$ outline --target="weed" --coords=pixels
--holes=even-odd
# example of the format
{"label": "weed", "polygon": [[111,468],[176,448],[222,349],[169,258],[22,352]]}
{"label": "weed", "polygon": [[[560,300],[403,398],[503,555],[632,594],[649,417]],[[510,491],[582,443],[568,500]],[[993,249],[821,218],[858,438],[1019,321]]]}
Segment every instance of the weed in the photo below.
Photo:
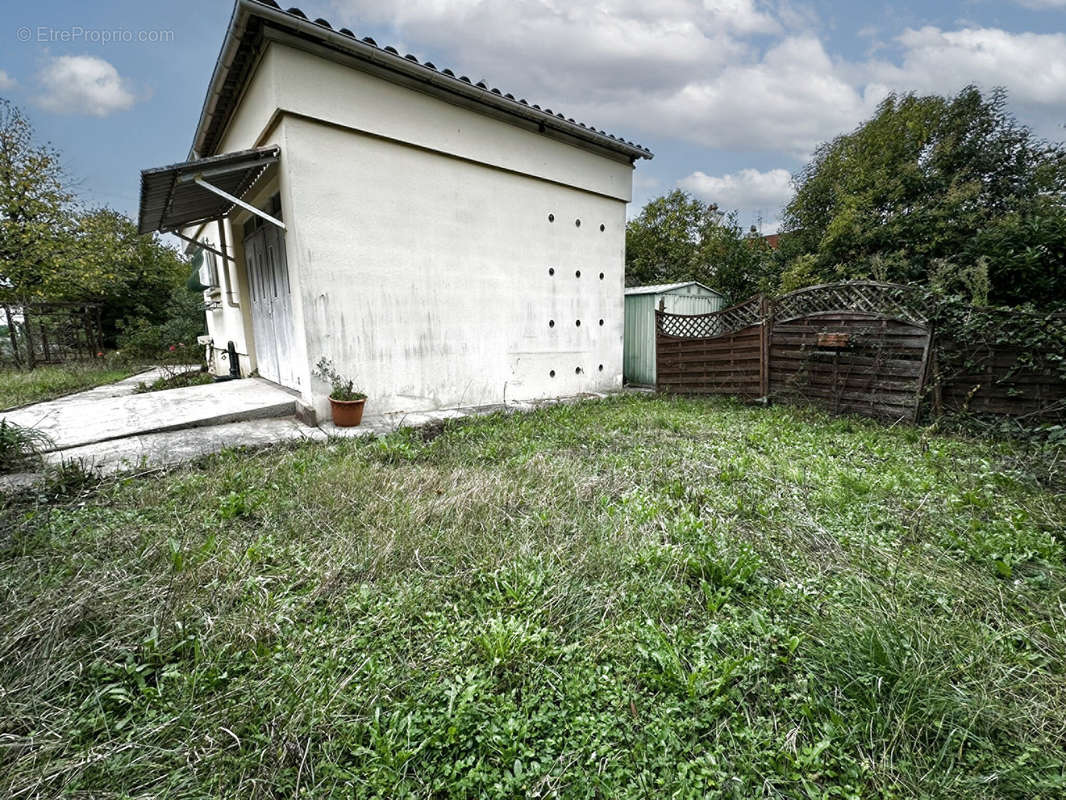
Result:
{"label": "weed", "polygon": [[150,383],[140,382],[134,390],[137,394],[208,384],[214,382],[214,376],[204,370],[197,369],[179,371],[158,378]]}
{"label": "weed", "polygon": [[51,444],[50,438],[45,434],[33,428],[20,426],[0,418],[0,474],[16,471],[34,463],[38,460],[41,452]]}

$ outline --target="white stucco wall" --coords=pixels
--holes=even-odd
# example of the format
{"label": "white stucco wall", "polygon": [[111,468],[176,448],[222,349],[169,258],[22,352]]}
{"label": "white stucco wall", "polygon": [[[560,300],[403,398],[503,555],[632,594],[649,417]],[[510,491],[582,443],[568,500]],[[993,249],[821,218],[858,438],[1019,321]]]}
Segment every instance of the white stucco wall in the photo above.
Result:
{"label": "white stucco wall", "polygon": [[[558,396],[617,387],[621,383],[623,259],[625,208],[624,202],[300,120],[285,120],[286,168],[291,188],[290,251],[299,263],[309,359],[330,356],[341,370],[354,376],[377,411],[414,410]],[[329,410],[323,395],[314,402],[319,414]]]}
{"label": "white stucco wall", "polygon": [[[311,365],[322,355],[330,357],[370,395],[368,413],[426,409],[560,396],[621,386],[625,204],[631,196],[632,168],[628,162],[614,160],[449,104],[282,45],[271,44],[219,149],[227,152],[265,143],[261,132],[278,107],[283,111],[268,138],[283,148],[276,186],[259,188],[281,191],[289,269],[293,282],[299,385],[304,401],[325,417],[329,412],[325,384],[310,378]],[[245,318],[224,308],[210,326],[216,342],[251,334]],[[242,259],[238,214],[230,244]]]}

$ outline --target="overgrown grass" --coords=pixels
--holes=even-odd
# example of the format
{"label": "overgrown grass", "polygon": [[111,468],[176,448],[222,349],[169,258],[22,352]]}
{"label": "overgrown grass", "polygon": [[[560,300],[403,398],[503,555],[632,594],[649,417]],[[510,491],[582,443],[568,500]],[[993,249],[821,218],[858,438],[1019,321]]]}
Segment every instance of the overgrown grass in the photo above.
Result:
{"label": "overgrown grass", "polygon": [[23,370],[0,367],[0,411],[61,396],[117,381],[134,374],[145,367],[116,365],[109,360],[37,367],[33,370]]}
{"label": "overgrown grass", "polygon": [[11,423],[4,419],[0,419],[0,474],[17,471],[26,465],[31,464],[38,460],[42,451],[51,443],[49,437],[35,429],[21,426]]}
{"label": "overgrown grass", "polygon": [[69,793],[130,797],[455,796],[882,798],[1061,798],[1066,790],[1066,571],[1064,565],[1066,514],[1058,465],[1006,443],[970,442],[788,408],[756,409],[724,401],[629,397],[447,426],[436,439],[413,433],[218,456],[164,478],[128,480],[101,487],[93,499],[48,506],[10,505],[0,543],[0,794],[20,797]]}

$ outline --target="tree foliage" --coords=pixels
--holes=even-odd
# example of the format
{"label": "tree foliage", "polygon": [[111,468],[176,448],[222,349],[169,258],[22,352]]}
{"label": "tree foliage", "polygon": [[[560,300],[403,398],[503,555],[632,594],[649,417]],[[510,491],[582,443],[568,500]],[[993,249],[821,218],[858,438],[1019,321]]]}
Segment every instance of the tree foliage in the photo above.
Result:
{"label": "tree foliage", "polygon": [[737,222],[736,213],[725,214],[712,204],[706,204],[688,193],[678,189],[646,203],[639,216],[628,223],[626,233],[626,284],[632,286],[696,280],[721,292],[731,301],[740,301],[764,288],[773,275],[772,254],[761,238],[746,236]]}
{"label": "tree foliage", "polygon": [[[102,318],[105,336],[111,344],[120,330],[142,323],[157,325],[169,320],[174,309],[173,291],[186,291],[184,285],[190,267],[183,257],[156,237],[138,234],[134,223],[126,216],[111,209],[103,208],[84,212],[78,215],[74,249],[55,291],[74,291],[80,299],[93,299],[103,304]],[[201,296],[190,294],[198,308],[202,301]],[[182,305],[182,320],[187,309]]]}
{"label": "tree foliage", "polygon": [[1006,111],[1006,94],[999,89],[986,96],[972,86],[953,97],[893,95],[883,101],[874,117],[856,130],[821,146],[796,179],[796,193],[786,210],[783,255],[788,264],[780,282],[787,288],[817,282],[868,277],[891,281],[926,284],[948,291],[969,293],[975,300],[1007,305],[1031,300],[1046,304],[1066,301],[1066,148],[1039,140]]}
{"label": "tree foliage", "polygon": [[36,144],[32,126],[22,112],[7,100],[0,97],[0,296],[5,300],[23,303],[46,296],[45,284],[62,257],[70,234],[67,210],[71,200],[59,155],[49,144]]}
{"label": "tree foliage", "polygon": [[[105,341],[113,346],[121,329],[164,323],[175,309],[172,291],[183,285],[190,268],[184,258],[157,237],[139,235],[134,224],[127,216],[109,208],[85,209],[76,203],[57,151],[49,145],[36,143],[32,124],[16,106],[0,98],[0,299],[27,310],[36,302],[94,302],[102,304],[102,319]],[[187,309],[183,307],[182,323],[187,327]]]}

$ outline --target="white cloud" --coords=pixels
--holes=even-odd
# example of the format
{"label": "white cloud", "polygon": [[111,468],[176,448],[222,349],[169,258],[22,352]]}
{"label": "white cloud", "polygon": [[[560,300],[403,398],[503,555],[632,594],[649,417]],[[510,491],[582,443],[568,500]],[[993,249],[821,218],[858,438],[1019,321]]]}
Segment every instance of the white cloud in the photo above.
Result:
{"label": "white cloud", "polygon": [[763,172],[755,169],[743,169],[737,172],[720,176],[711,176],[699,171],[694,172],[679,182],[679,186],[709,202],[714,203],[724,210],[743,208],[760,208],[776,211],[786,204],[791,195],[791,173],[785,169],[778,168]]}
{"label": "white cloud", "polygon": [[707,175],[701,171],[694,172],[679,181],[678,185],[709,203],[714,203],[724,211],[739,210],[743,212],[756,213],[767,221],[764,226],[776,230],[782,211],[792,194],[791,175],[788,170],[779,168],[766,171],[743,169],[735,173],[718,176]]}
{"label": "white cloud", "polygon": [[1021,103],[1052,106],[1066,102],[1066,34],[1010,33],[999,29],[969,28],[947,32],[931,26],[915,30],[909,29],[897,38],[905,50],[900,64],[876,62],[869,65],[870,78],[894,88],[933,92],[954,91],[972,82],[984,87],[1005,86],[1011,99]]}
{"label": "white cloud", "polygon": [[128,81],[120,76],[115,67],[105,60],[92,56],[57,56],[38,75],[44,92],[37,101],[42,108],[59,113],[84,114],[101,117],[131,108],[136,102],[137,98]]}
{"label": "white cloud", "polygon": [[[805,6],[786,0],[558,0],[517,0],[495,3],[479,0],[332,0],[340,22],[358,30],[370,25],[392,29],[402,52],[410,51],[546,107],[635,140],[650,136],[685,140],[708,148],[778,152],[803,160],[820,143],[852,129],[875,110],[876,103],[891,91],[954,92],[973,81],[984,88],[1006,86],[1013,105],[1045,136],[1066,102],[1066,34],[1015,33],[977,26],[946,30],[926,26],[887,40],[883,28],[868,57],[852,63],[832,56]],[[1066,0],[1029,0],[1046,3]]]}
{"label": "white cloud", "polygon": [[0,90],[7,90],[13,88],[17,85],[17,81],[4,70],[0,70]]}
{"label": "white cloud", "polygon": [[1038,10],[1064,8],[1066,8],[1066,0],[1015,0],[1016,3],[1025,7]]}
{"label": "white cloud", "polygon": [[873,108],[856,87],[847,82],[817,39],[807,36],[786,38],[770,49],[755,63],[732,65],[712,76],[690,82],[671,95],[648,98],[650,116],[663,132],[713,147],[742,150],[784,150],[801,158],[823,140],[854,126]]}

